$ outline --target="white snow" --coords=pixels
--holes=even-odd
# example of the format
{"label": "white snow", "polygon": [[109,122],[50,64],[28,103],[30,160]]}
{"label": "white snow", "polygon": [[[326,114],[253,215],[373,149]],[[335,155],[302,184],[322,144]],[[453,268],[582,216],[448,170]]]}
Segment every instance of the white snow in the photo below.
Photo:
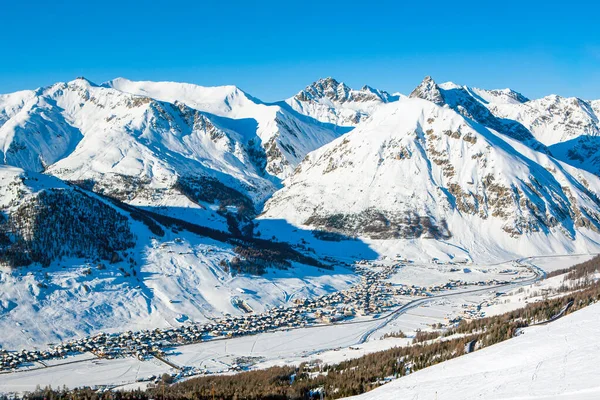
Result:
{"label": "white snow", "polygon": [[[282,178],[288,175],[307,153],[322,146],[348,130],[329,124],[320,123],[316,120],[296,113],[283,104],[266,104],[244,92],[235,86],[207,87],[189,84],[170,82],[131,81],[123,78],[118,78],[102,85],[114,88],[123,92],[145,96],[172,103],[180,102],[196,110],[222,117],[217,120],[231,129],[243,134],[248,139],[253,138],[264,145],[274,140],[282,150],[282,160],[272,161],[272,174]],[[292,148],[293,152],[285,149]]]}
{"label": "white snow", "polygon": [[97,386],[107,386],[112,387],[133,382],[139,379],[145,379],[151,376],[159,376],[167,372],[176,372],[170,366],[158,360],[141,361],[135,358],[123,358],[114,360],[97,359],[63,364],[45,368],[0,375],[0,392],[31,392],[35,390],[37,385],[42,388],[49,386],[56,388],[60,388],[64,385],[71,388],[83,385],[92,387]]}
{"label": "white snow", "polygon": [[[362,240],[380,254],[399,255],[410,259],[467,257],[480,262],[490,262],[508,258],[545,254],[591,253],[599,248],[600,236],[592,230],[580,227],[558,210],[596,210],[595,195],[600,194],[600,179],[594,175],[566,165],[521,143],[466,119],[451,109],[420,99],[402,99],[396,102],[382,106],[365,122],[346,135],[309,154],[281,189],[270,198],[260,219],[261,229],[269,229],[270,220],[284,220],[300,228],[320,228],[306,223],[311,216],[324,218],[339,215],[356,215],[373,210],[397,216],[429,217],[439,226],[446,222],[451,237],[447,239]],[[490,192],[496,184],[508,196],[495,202],[499,192]],[[540,224],[538,217],[554,222]],[[536,207],[526,206],[526,200]]]}
{"label": "white snow", "polygon": [[600,124],[598,115],[589,103],[577,98],[566,98],[555,95],[551,95],[538,99],[529,101],[525,103],[503,104],[495,104],[489,108],[493,113],[503,118],[509,118],[520,122],[528,128],[540,142],[549,145],[565,142],[584,135],[600,136]]}
{"label": "white snow", "polygon": [[[521,283],[513,283],[504,288],[469,287],[444,293],[438,298],[420,298],[421,302],[398,315],[379,320],[367,318],[357,318],[354,323],[284,330],[228,339],[220,339],[167,349],[165,358],[176,365],[196,367],[211,373],[225,373],[242,357],[254,359],[252,368],[264,368],[275,365],[296,365],[304,361],[337,362],[395,346],[408,344],[416,330],[429,330],[432,324],[443,323],[460,314],[466,305],[476,305],[494,298],[497,290],[509,291],[513,287],[524,285],[530,289],[531,278]],[[6,391],[34,390],[36,382],[47,382],[51,379],[54,384],[66,384],[71,387],[92,384],[131,384],[143,374],[137,372],[139,367],[143,371],[155,368],[147,364],[155,362],[123,359],[104,360],[96,369],[94,363],[84,362],[43,369],[24,371],[13,374],[0,374],[0,387]],[[231,291],[237,296],[244,296],[236,288],[244,288],[247,293],[257,290],[260,294],[294,298],[298,293],[287,288],[288,282],[282,280],[274,281],[261,288],[252,285],[251,279],[245,277],[242,281],[232,282],[214,294]],[[119,374],[109,374],[106,378],[90,380],[84,375],[56,375],[54,371],[65,371],[82,367],[91,374],[104,371],[104,363],[114,364]],[[501,276],[500,272],[509,268],[520,270],[510,262],[492,266],[469,266],[475,270],[489,270],[490,278]],[[379,339],[386,333],[395,333],[400,330],[407,334],[409,339]],[[422,266],[424,278],[428,271],[444,272],[445,266]],[[155,312],[161,315],[171,312],[175,318],[176,311],[159,309]],[[157,292],[162,289],[157,280],[155,284],[157,296],[162,296]],[[62,364],[73,359],[57,360],[52,364]],[[391,283],[401,280],[401,276],[392,276]],[[456,272],[450,272],[447,276],[455,278]],[[186,302],[187,298],[181,296],[176,299]],[[416,299],[407,297],[403,303]],[[186,292],[187,297],[195,295]],[[477,280],[477,272],[472,276]],[[524,276],[514,276],[523,280]],[[181,293],[178,289],[171,293]],[[161,304],[155,300],[151,304]],[[213,299],[215,305],[221,304]]]}
{"label": "white snow", "polygon": [[595,304],[560,319],[550,324],[526,329],[524,334],[496,345],[419,371],[352,399],[360,400],[425,399],[466,400],[471,399],[510,400],[592,400],[600,397],[600,382],[597,378],[597,366],[600,361],[600,345],[597,340],[600,330],[600,304]]}

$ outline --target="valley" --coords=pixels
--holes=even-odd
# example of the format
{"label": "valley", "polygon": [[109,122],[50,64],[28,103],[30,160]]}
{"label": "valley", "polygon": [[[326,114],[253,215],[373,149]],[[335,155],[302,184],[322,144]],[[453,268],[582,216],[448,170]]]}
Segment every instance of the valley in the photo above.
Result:
{"label": "valley", "polygon": [[[12,372],[0,375],[0,383],[16,390],[34,390],[30,382],[45,382],[51,384],[62,378],[67,385],[79,385],[77,374],[67,376],[66,372],[73,368],[98,376],[92,385],[98,388],[116,389],[137,387],[150,384],[164,373],[171,373],[177,379],[206,374],[220,374],[247,368],[261,368],[282,363],[286,365],[323,357],[345,358],[347,353],[359,355],[397,345],[399,338],[381,339],[385,334],[400,331],[408,333],[454,323],[462,319],[480,318],[485,315],[485,307],[477,316],[471,313],[471,306],[494,298],[498,295],[516,288],[532,286],[546,274],[534,264],[543,257],[503,262],[493,266],[455,265],[427,265],[358,263],[356,273],[363,278],[360,283],[346,290],[310,300],[299,300],[294,307],[272,309],[262,313],[220,319],[205,325],[186,324],[178,329],[132,332],[108,335],[104,334],[65,343],[54,348],[62,358],[55,359],[51,353],[23,352],[24,363]],[[421,269],[431,284],[427,287],[399,285],[404,270],[411,268],[411,276]],[[354,314],[359,304],[373,305],[367,312]],[[457,274],[474,278],[452,279],[442,285],[441,280]],[[439,276],[432,279],[429,271],[437,269]],[[573,261],[590,256],[566,257]]]}

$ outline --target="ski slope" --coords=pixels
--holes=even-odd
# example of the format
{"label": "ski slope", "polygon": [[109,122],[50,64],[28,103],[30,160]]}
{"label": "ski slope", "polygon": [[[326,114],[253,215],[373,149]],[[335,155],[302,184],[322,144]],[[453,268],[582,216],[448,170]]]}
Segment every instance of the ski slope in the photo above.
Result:
{"label": "ski slope", "polygon": [[550,324],[526,329],[523,335],[502,343],[420,371],[352,399],[359,400],[436,399],[449,400],[453,399],[524,400],[588,400],[600,398],[600,382],[597,378],[597,370],[600,359],[600,344],[597,340],[600,330],[600,304],[595,304]]}

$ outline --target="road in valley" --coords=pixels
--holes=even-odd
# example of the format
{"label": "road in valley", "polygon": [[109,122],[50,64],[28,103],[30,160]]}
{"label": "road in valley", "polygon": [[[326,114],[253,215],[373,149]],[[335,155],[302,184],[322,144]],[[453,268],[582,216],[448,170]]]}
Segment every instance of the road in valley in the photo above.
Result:
{"label": "road in valley", "polygon": [[[198,367],[212,373],[224,372],[238,363],[241,358],[252,358],[261,366],[270,363],[296,363],[301,359],[332,350],[341,348],[345,349],[371,341],[375,334],[409,311],[425,306],[429,303],[443,299],[459,298],[480,293],[503,291],[532,284],[544,278],[546,273],[532,263],[537,257],[529,257],[503,262],[508,263],[512,262],[529,269],[532,273],[531,277],[508,283],[491,286],[454,289],[434,295],[413,300],[396,308],[381,316],[376,318],[297,328],[280,329],[255,335],[230,338],[223,338],[169,348],[163,357],[166,362],[141,361],[133,358],[119,358],[112,360],[101,360],[87,361],[75,364],[0,375],[0,386],[3,390],[30,391],[38,384],[66,385],[72,387],[92,384],[96,385],[121,386],[146,377],[151,374],[157,375],[170,370],[169,365]],[[89,379],[89,373],[96,377],[92,383]]]}

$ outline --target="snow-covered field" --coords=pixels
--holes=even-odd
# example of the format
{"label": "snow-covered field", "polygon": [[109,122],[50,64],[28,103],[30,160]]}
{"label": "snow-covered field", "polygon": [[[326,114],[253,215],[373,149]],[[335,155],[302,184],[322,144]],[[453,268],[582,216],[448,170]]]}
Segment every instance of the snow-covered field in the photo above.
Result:
{"label": "snow-covered field", "polygon": [[556,256],[546,256],[534,257],[530,259],[525,261],[525,263],[534,265],[538,267],[547,272],[552,272],[558,270],[565,269],[573,266],[587,261],[593,258],[596,254],[580,254],[582,255],[572,254],[574,255]]}
{"label": "snow-covered field", "polygon": [[37,384],[41,387],[51,386],[55,388],[64,386],[75,387],[83,385],[90,386],[108,386],[112,387],[134,382],[139,379],[145,379],[152,375],[160,375],[166,372],[172,372],[172,368],[161,361],[154,359],[142,362],[135,358],[124,358],[115,360],[109,360],[97,359],[65,364],[49,367],[12,373],[0,374],[0,392],[16,392],[35,391]]}
{"label": "snow-covered field", "polygon": [[600,334],[600,304],[595,304],[550,324],[526,329],[523,335],[490,347],[422,370],[352,399],[361,400],[436,399],[453,400],[484,399],[509,400],[594,400],[600,398],[600,382],[598,378],[598,365],[600,361],[600,344],[597,339]]}

